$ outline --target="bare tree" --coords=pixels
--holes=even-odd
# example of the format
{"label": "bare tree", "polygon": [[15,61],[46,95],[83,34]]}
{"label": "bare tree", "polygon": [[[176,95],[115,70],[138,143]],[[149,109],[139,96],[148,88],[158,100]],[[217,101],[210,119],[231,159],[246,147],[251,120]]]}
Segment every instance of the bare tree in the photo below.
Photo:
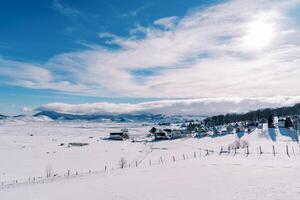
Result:
{"label": "bare tree", "polygon": [[235,140],[232,144],[229,145],[230,150],[231,149],[241,149],[239,148],[243,149],[247,147],[248,145],[249,147],[249,142],[246,140],[240,139]]}
{"label": "bare tree", "polygon": [[119,162],[119,165],[121,169],[125,168],[127,162],[125,158],[123,157],[122,156]]}
{"label": "bare tree", "polygon": [[46,177],[48,178],[52,176],[53,174],[53,170],[52,165],[48,164],[50,165],[47,165],[45,170],[46,172]]}

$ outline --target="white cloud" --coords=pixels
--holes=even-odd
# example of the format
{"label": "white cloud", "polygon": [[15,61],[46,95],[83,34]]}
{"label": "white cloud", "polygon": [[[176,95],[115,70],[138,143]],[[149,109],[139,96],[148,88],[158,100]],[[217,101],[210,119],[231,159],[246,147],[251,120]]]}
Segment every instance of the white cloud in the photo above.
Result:
{"label": "white cloud", "polygon": [[163,27],[164,28],[169,29],[174,28],[174,25],[175,27],[177,20],[178,22],[178,17],[174,16],[170,17],[168,17],[159,19],[155,21],[154,22],[155,25],[158,25]]}
{"label": "white cloud", "polygon": [[[204,9],[192,11],[182,18],[171,17],[156,20],[153,25],[132,30],[130,36],[126,38],[113,35],[109,33],[100,33],[99,37],[107,37],[107,43],[118,45],[119,49],[109,49],[101,46],[88,50],[61,54],[54,57],[44,64],[22,63],[2,59],[4,70],[0,72],[2,76],[9,77],[7,84],[11,84],[34,88],[50,89],[87,95],[104,96],[154,97],[165,98],[190,98],[238,96],[242,98],[266,96],[291,95],[300,95],[300,87],[296,86],[300,84],[300,41],[299,26],[289,14],[289,10],[299,2],[299,0],[278,1],[266,0],[251,1],[233,0]],[[136,78],[132,70],[154,70],[159,68],[161,72],[154,75]],[[261,25],[267,25],[265,30],[260,32]],[[168,27],[165,29],[155,26],[155,24]],[[258,35],[260,41],[254,40]],[[252,46],[253,40],[257,44]],[[139,37],[142,32],[144,37]],[[267,18],[261,17],[267,14]],[[8,64],[14,63],[13,67]],[[18,68],[18,73],[14,70]]]}
{"label": "white cloud", "polygon": [[39,111],[53,111],[65,113],[80,114],[93,114],[97,113],[102,114],[125,114],[148,113],[156,114],[177,115],[197,115],[208,116],[235,112],[240,113],[263,108],[272,108],[284,106],[291,106],[300,102],[300,96],[291,96],[289,97],[280,96],[276,97],[247,98],[232,97],[222,98],[204,98],[200,99],[178,100],[167,100],[148,102],[133,104],[126,104],[122,103],[118,104],[105,102],[96,103],[76,104],[54,103],[46,104],[34,110]]}

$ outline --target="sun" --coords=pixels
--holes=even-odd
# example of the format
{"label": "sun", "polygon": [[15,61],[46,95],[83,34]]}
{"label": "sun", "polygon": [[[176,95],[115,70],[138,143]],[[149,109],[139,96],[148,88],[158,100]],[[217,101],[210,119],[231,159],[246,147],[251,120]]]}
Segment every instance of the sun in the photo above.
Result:
{"label": "sun", "polygon": [[242,45],[247,48],[250,49],[256,50],[260,50],[269,45],[273,42],[276,35],[275,23],[274,22],[269,14],[262,14],[264,15],[259,15],[255,20],[246,25],[245,30],[245,34],[242,38]]}

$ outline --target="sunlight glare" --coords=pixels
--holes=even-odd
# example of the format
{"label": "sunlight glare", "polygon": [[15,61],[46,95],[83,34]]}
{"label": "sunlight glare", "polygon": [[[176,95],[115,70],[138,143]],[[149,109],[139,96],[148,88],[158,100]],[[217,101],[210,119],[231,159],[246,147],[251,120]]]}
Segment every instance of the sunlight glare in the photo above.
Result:
{"label": "sunlight glare", "polygon": [[247,48],[252,49],[259,50],[271,44],[274,39],[276,32],[274,23],[270,21],[270,16],[262,15],[254,21],[248,24],[246,28],[246,34],[242,39],[243,46]]}

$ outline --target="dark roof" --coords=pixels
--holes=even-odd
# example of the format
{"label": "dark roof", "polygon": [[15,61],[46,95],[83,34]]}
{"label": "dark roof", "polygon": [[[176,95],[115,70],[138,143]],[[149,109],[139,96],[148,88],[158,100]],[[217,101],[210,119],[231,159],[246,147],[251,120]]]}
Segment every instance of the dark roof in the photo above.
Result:
{"label": "dark roof", "polygon": [[121,136],[125,133],[121,132],[111,132],[110,135],[119,135]]}

